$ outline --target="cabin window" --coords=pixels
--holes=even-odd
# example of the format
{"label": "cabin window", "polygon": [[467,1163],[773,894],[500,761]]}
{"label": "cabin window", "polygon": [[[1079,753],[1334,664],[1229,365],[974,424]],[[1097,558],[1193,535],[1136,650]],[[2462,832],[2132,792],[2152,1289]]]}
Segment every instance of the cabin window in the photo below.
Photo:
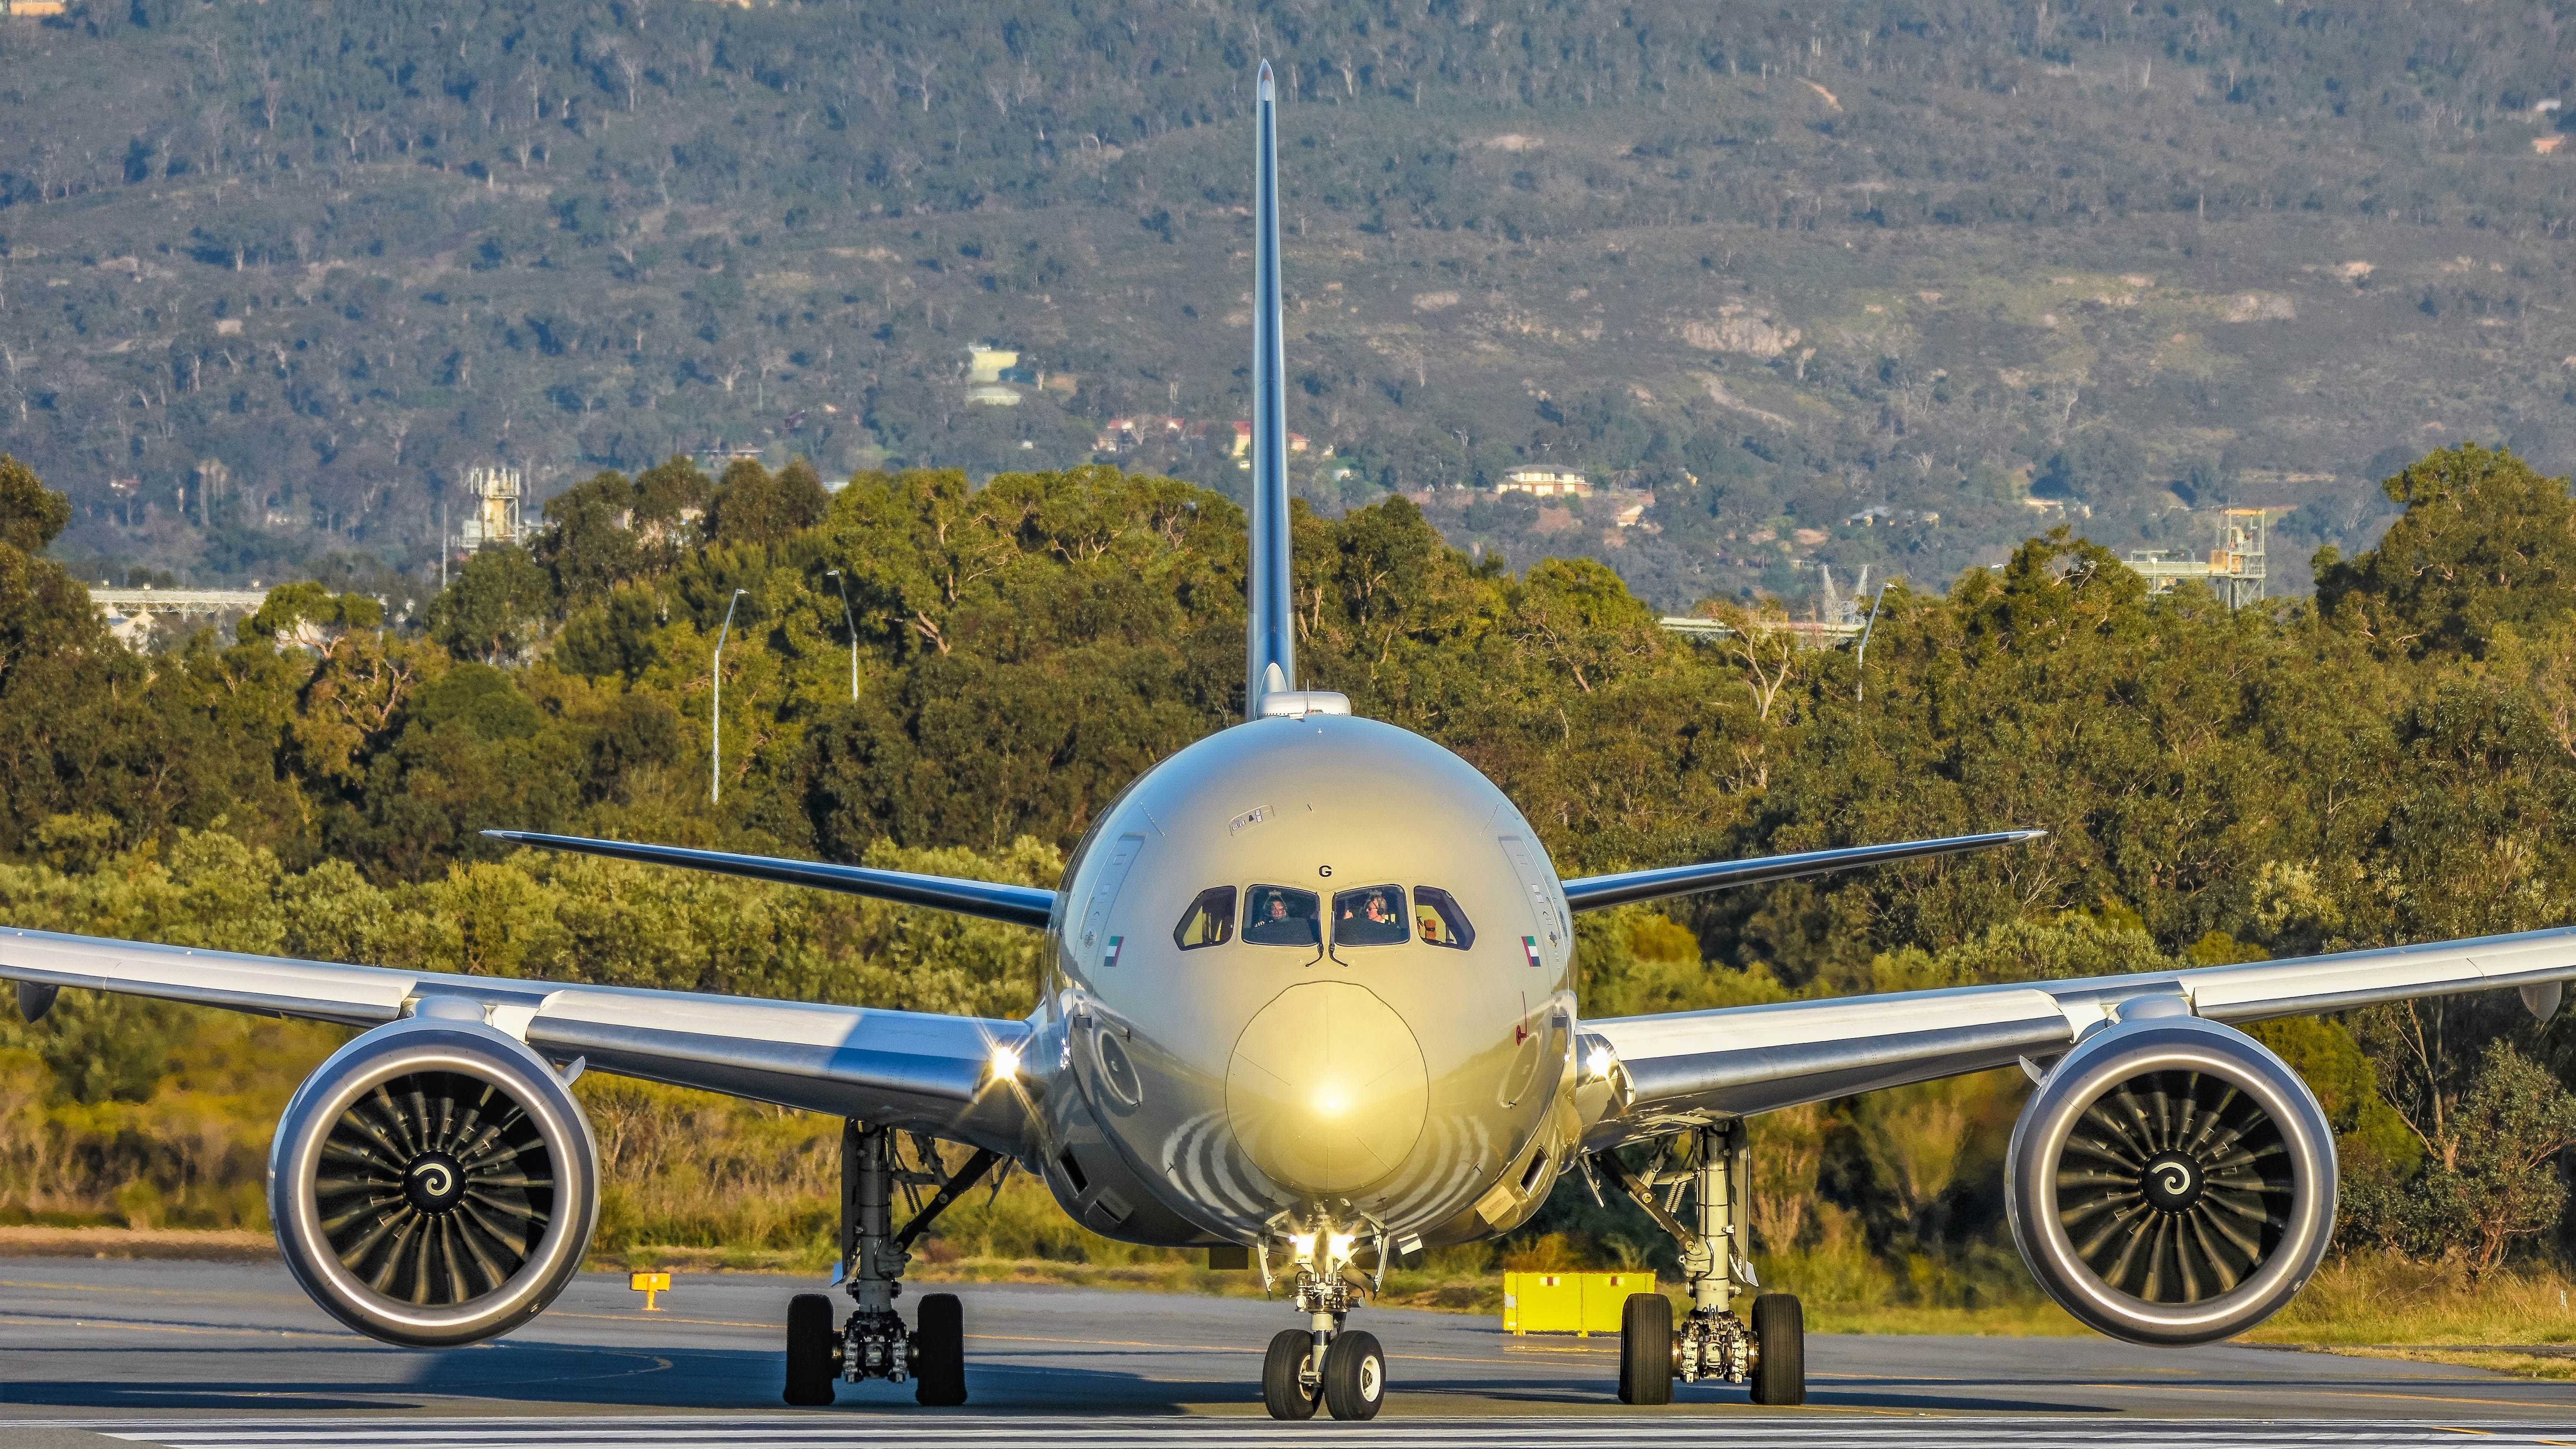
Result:
{"label": "cabin window", "polygon": [[1423,943],[1464,950],[1472,947],[1474,931],[1464,912],[1449,892],[1436,887],[1420,886],[1414,889],[1414,913],[1417,932]]}
{"label": "cabin window", "polygon": [[1314,947],[1320,943],[1320,899],[1314,891],[1256,884],[1247,891],[1243,940],[1250,944]]}
{"label": "cabin window", "polygon": [[1338,892],[1334,898],[1334,939],[1336,946],[1368,946],[1402,944],[1411,933],[1405,919],[1402,887],[1384,884]]}
{"label": "cabin window", "polygon": [[1173,932],[1175,943],[1183,951],[1224,944],[1234,938],[1236,893],[1234,886],[1224,886],[1206,889],[1194,899]]}

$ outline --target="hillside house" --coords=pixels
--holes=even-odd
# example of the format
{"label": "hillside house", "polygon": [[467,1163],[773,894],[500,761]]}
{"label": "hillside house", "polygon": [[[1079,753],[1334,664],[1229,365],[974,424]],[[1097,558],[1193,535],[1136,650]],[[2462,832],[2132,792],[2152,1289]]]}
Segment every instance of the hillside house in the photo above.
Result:
{"label": "hillside house", "polygon": [[1507,470],[1496,484],[1496,492],[1525,492],[1539,498],[1590,497],[1594,490],[1586,475],[1579,471],[1551,466],[1523,466]]}

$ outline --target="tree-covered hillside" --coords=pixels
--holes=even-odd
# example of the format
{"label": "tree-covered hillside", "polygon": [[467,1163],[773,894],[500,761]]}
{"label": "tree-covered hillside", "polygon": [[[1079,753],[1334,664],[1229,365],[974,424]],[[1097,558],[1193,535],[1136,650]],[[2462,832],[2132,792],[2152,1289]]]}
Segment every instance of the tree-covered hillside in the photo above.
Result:
{"label": "tree-covered hillside", "polygon": [[[1229,488],[1224,428],[1244,411],[1247,98],[1257,56],[1282,68],[1292,368],[1302,490],[1329,512],[1395,491],[1419,495],[1450,542],[1606,560],[1660,608],[1747,589],[1810,594],[1816,562],[1939,583],[2063,515],[2110,544],[2206,547],[2213,503],[2284,506],[2273,573],[2295,590],[2313,546],[2364,547],[2389,513],[2370,484],[2428,445],[2501,441],[2553,468],[2576,460],[2567,400],[2569,152],[2553,152],[2573,40],[2558,7],[1864,2],[1805,12],[1751,5],[1148,4],[1013,13],[942,3],[263,4],[79,0],[60,18],[0,20],[0,446],[36,463],[76,506],[62,552],[94,578],[145,564],[204,582],[319,571],[356,552],[421,576],[469,465],[521,464],[541,494],[680,452],[810,458],[824,476],[905,464],[991,473],[1082,463],[1109,419],[1154,418],[1128,463]],[[1520,461],[1569,462],[1655,493],[1646,528],[1487,504],[1477,490]],[[1014,407],[967,401],[968,346],[1018,349]],[[1164,415],[1217,424],[1219,438],[1170,437]]]}

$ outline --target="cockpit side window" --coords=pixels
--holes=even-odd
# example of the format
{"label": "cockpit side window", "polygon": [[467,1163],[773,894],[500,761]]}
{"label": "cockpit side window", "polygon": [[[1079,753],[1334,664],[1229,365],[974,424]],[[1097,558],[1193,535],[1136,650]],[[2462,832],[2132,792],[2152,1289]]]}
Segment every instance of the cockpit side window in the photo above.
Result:
{"label": "cockpit side window", "polygon": [[1320,899],[1314,891],[1256,884],[1246,892],[1246,919],[1242,934],[1247,944],[1313,947],[1320,944]]}
{"label": "cockpit side window", "polygon": [[1336,893],[1333,905],[1334,941],[1337,946],[1368,946],[1402,944],[1411,934],[1405,920],[1402,888],[1393,884],[1348,890]]}
{"label": "cockpit side window", "polygon": [[1423,943],[1464,950],[1472,947],[1475,931],[1451,893],[1437,887],[1419,886],[1414,889],[1416,931]]}
{"label": "cockpit side window", "polygon": [[1236,891],[1232,885],[1205,889],[1193,900],[1173,932],[1174,943],[1183,951],[1224,944],[1234,938]]}

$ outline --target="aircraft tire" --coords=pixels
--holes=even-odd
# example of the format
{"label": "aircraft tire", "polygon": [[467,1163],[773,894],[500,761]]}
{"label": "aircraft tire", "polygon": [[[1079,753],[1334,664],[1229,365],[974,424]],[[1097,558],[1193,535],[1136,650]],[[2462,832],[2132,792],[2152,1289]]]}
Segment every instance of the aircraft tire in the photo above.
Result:
{"label": "aircraft tire", "polygon": [[1634,1405],[1663,1405],[1672,1402],[1673,1350],[1672,1308],[1670,1300],[1658,1293],[1631,1294],[1623,1304],[1620,1346],[1619,1402]]}
{"label": "aircraft tire", "polygon": [[1755,1299],[1751,1323],[1758,1353],[1750,1387],[1751,1402],[1767,1406],[1796,1406],[1805,1403],[1806,1393],[1803,1357],[1803,1315],[1799,1299],[1789,1294],[1765,1294]]}
{"label": "aircraft tire", "polygon": [[1386,1361],[1381,1347],[1373,1335],[1360,1331],[1344,1331],[1333,1338],[1326,1352],[1323,1374],[1323,1398],[1332,1418],[1339,1420],[1373,1420],[1384,1403],[1386,1387]]}
{"label": "aircraft tire", "polygon": [[964,1344],[962,1306],[956,1295],[935,1294],[923,1297],[918,1313],[913,1362],[917,1403],[926,1406],[953,1407],[965,1404],[968,1398],[964,1375]]}
{"label": "aircraft tire", "polygon": [[786,1330],[784,1402],[795,1407],[830,1406],[835,1400],[836,1366],[834,1362],[837,1336],[830,1297],[820,1294],[799,1294],[790,1300]]}
{"label": "aircraft tire", "polygon": [[1308,1420],[1314,1415],[1320,1396],[1308,1393],[1300,1379],[1314,1344],[1311,1332],[1286,1328],[1272,1338],[1265,1355],[1262,1386],[1264,1404],[1272,1418],[1282,1420]]}

